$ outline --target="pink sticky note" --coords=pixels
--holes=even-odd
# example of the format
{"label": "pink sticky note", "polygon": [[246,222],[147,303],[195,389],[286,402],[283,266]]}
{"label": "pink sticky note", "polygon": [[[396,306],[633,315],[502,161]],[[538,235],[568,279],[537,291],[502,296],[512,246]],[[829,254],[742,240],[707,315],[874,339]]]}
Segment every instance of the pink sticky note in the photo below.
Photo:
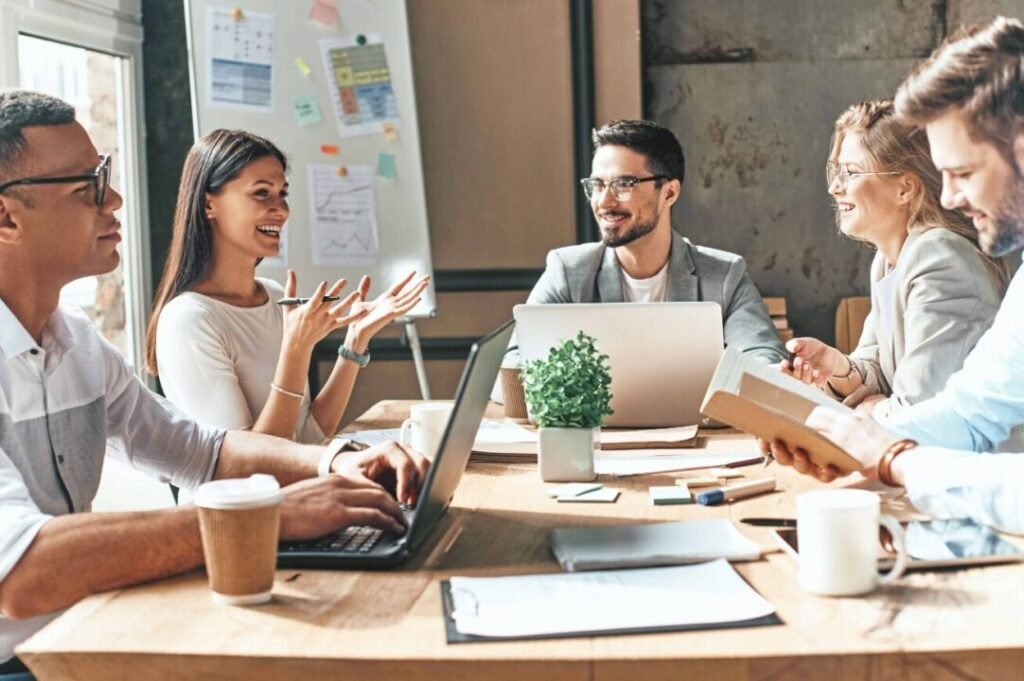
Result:
{"label": "pink sticky note", "polygon": [[338,7],[330,0],[314,0],[309,13],[308,18],[313,21],[332,28],[336,26],[339,18]]}

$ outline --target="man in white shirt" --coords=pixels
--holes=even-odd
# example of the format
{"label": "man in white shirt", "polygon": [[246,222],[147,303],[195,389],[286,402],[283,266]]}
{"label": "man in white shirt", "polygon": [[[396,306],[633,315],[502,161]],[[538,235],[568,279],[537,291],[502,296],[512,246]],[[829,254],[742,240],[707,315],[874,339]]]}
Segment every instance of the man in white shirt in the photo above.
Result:
{"label": "man in white shirt", "polygon": [[671,209],[680,197],[685,171],[685,159],[681,145],[670,130],[644,120],[622,120],[606,124],[593,132],[594,153],[590,177],[580,180],[601,231],[601,241],[556,249],[548,253],[546,270],[529,295],[528,304],[612,302],[717,302],[722,309],[725,345],[776,364],[787,356],[758,290],[750,278],[743,257],[727,252],[695,245],[671,229]]}
{"label": "man in white shirt", "polygon": [[313,538],[352,524],[366,524],[401,533],[406,522],[397,501],[370,476],[395,479],[398,500],[413,503],[426,470],[426,461],[394,444],[339,456],[340,446],[315,447],[257,434],[204,427],[184,417],[170,403],[147,390],[116,350],[100,337],[82,313],[59,306],[60,288],[76,278],[110,272],[118,263],[120,195],[109,185],[109,158],[100,156],[68,104],[52,97],[24,91],[0,92],[0,675],[20,671],[13,648],[64,609],[90,594],[175,574],[199,566],[203,561],[197,515],[193,508],[133,513],[89,513],[106,453],[121,456],[136,467],[180,486],[193,487],[212,478],[244,477],[256,472],[272,474],[285,486],[280,526],[282,539]]}
{"label": "man in white shirt", "polygon": [[[1010,532],[1024,533],[1024,457],[1019,454],[976,454],[999,446],[1013,428],[1024,423],[1024,273],[1018,269],[993,324],[942,392],[932,399],[907,408],[881,425],[865,414],[845,415],[831,410],[817,409],[806,422],[860,459],[866,474],[875,475],[888,484],[904,486],[916,507],[937,517],[968,517]],[[1024,246],[1024,87],[1024,23],[1000,17],[987,26],[978,26],[950,38],[902,84],[896,98],[898,113],[926,128],[934,163],[943,174],[943,205],[948,209],[960,209],[972,217],[984,251],[1000,256]],[[782,442],[770,445],[776,459],[828,482],[839,474],[832,468],[817,468],[798,450],[791,453]]]}

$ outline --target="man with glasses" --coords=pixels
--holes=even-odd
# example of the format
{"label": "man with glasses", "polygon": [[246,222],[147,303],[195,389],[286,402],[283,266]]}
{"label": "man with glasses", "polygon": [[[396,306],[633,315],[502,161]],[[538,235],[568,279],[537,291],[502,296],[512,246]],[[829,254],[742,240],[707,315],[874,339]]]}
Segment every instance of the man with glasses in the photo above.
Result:
{"label": "man with glasses", "polygon": [[[865,474],[891,486],[903,486],[917,509],[941,518],[967,517],[1009,532],[1024,533],[1024,455],[1017,453],[977,455],[997,448],[1024,419],[1024,272],[1017,270],[993,324],[939,395],[903,410],[880,424],[862,412],[850,415],[817,408],[806,422],[858,458]],[[1005,255],[1024,247],[1024,79],[1024,22],[999,17],[987,26],[977,26],[951,37],[917,68],[900,87],[895,101],[898,114],[926,129],[934,163],[943,175],[942,203],[947,210],[959,209],[971,217],[979,233],[980,247],[993,256]],[[777,442],[763,445],[780,462],[829,483],[839,475],[835,468],[815,466],[804,452]]]}
{"label": "man with glasses", "polygon": [[601,231],[601,241],[556,249],[548,254],[545,271],[528,298],[530,304],[614,302],[717,302],[722,309],[726,345],[775,364],[784,359],[785,352],[762,298],[748,274],[742,256],[695,245],[671,229],[671,208],[678,201],[684,178],[685,162],[682,147],[671,131],[648,121],[623,120],[610,123],[593,131],[594,152],[591,175],[580,181]]}
{"label": "man with glasses", "polygon": [[196,511],[190,507],[148,512],[90,514],[107,450],[153,476],[190,489],[211,478],[238,478],[258,472],[272,474],[285,486],[281,515],[281,539],[315,538],[349,525],[371,525],[401,534],[406,522],[398,502],[370,475],[394,481],[400,502],[413,503],[427,468],[424,460],[393,442],[358,453],[341,454],[341,440],[323,448],[252,433],[209,428],[188,420],[169,403],[146,389],[114,348],[101,338],[83,313],[59,306],[60,288],[77,278],[111,272],[119,263],[120,224],[115,214],[123,198],[108,184],[110,159],[99,155],[68,104],[54,97],[23,91],[0,92],[0,678],[25,674],[13,647],[55,617],[58,612],[90,594],[176,574],[200,565],[203,559]]}

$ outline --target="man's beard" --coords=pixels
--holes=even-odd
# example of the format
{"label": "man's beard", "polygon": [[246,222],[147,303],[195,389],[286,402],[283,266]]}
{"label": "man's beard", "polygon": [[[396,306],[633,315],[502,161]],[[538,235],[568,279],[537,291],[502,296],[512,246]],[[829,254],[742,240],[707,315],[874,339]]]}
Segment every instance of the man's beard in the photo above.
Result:
{"label": "man's beard", "polygon": [[602,241],[605,246],[615,248],[627,245],[652,232],[656,228],[657,222],[657,216],[648,222],[638,223],[633,226],[624,234],[620,236],[608,235],[602,234]]}
{"label": "man's beard", "polygon": [[990,237],[979,233],[979,243],[983,251],[993,257],[999,257],[1012,252],[1024,246],[1024,180],[1019,173],[1015,172],[1014,178],[1010,181],[1004,196],[1007,205],[999,207],[998,211],[992,214],[993,232]]}

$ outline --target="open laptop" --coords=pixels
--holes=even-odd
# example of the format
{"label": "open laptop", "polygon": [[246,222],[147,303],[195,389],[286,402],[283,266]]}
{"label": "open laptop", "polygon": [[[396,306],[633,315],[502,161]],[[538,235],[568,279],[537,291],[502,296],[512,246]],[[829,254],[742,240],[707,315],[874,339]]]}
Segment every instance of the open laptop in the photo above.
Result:
{"label": "open laptop", "polygon": [[406,534],[399,536],[368,527],[350,527],[340,532],[309,541],[282,543],[279,548],[278,567],[341,568],[362,569],[397,565],[414,554],[446,511],[468,462],[501,362],[512,333],[513,325],[511,320],[472,346],[457,391],[453,411],[420,494],[417,507],[406,513],[410,523]]}
{"label": "open laptop", "polygon": [[700,405],[724,349],[721,307],[713,302],[665,302],[661,303],[605,303],[518,305],[513,309],[520,354],[526,360],[545,358],[552,347],[576,336],[580,330],[595,338],[597,348],[609,357],[613,414],[605,418],[605,426],[634,428],[688,425],[701,423]]}

